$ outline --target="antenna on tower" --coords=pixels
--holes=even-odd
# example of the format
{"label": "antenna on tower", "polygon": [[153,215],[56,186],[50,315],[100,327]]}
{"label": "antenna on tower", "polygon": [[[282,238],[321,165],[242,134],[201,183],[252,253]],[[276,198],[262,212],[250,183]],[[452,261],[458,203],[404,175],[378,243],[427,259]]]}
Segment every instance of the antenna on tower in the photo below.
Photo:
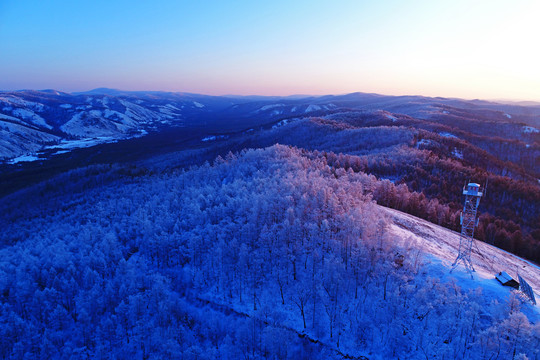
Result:
{"label": "antenna on tower", "polygon": [[480,202],[480,199],[483,195],[479,184],[475,183],[468,183],[463,189],[463,193],[465,196],[465,201],[463,210],[461,214],[461,222],[462,228],[460,236],[460,241],[458,255],[452,266],[451,272],[457,267],[460,261],[461,261],[473,279],[472,272],[475,272],[471,257],[472,248],[474,240],[474,231],[477,224],[476,216],[478,207]]}

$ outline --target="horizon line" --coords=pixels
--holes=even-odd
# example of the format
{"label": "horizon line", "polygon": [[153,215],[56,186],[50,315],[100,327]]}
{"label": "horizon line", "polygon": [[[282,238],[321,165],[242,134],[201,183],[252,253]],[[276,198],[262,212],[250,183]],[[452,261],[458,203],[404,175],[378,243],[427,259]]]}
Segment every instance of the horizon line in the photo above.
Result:
{"label": "horizon line", "polygon": [[[433,96],[417,94],[386,94],[371,92],[356,91],[340,93],[309,94],[305,94],[273,95],[247,94],[223,94],[215,95],[195,92],[185,91],[155,90],[125,90],[116,88],[98,87],[89,90],[77,91],[70,91],[58,90],[53,88],[39,89],[34,89],[30,88],[11,90],[0,89],[0,93],[32,91],[41,92],[53,92],[64,93],[72,95],[81,95],[101,90],[105,90],[123,93],[162,93],[179,94],[196,95],[218,97],[238,97],[285,98],[306,98],[313,97],[336,96],[344,96],[354,94],[359,94],[396,97],[421,97],[434,99],[438,98],[455,100],[474,101],[482,101],[499,103],[503,102],[520,103],[531,103],[540,105],[540,100],[521,99],[513,98],[483,98],[477,97],[473,98],[469,98],[450,96]],[[101,94],[113,96],[112,94]]]}

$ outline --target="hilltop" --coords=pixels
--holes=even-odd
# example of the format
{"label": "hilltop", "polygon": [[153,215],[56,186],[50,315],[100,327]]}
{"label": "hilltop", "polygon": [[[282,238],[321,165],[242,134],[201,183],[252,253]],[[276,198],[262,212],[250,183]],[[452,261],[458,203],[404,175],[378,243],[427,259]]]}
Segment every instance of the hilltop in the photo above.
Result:
{"label": "hilltop", "polygon": [[[241,151],[188,170],[150,170],[140,165],[96,165],[75,170],[1,199],[0,288],[3,323],[0,347],[2,357],[36,356],[36,348],[40,357],[97,356],[136,356],[214,358],[218,357],[343,358],[381,359],[390,357],[418,359],[437,355],[455,358],[481,358],[493,353],[537,355],[539,336],[538,308],[527,304],[509,290],[493,282],[485,264],[476,257],[479,279],[472,282],[460,274],[448,275],[448,262],[454,257],[457,235],[427,222],[377,205],[372,199],[383,182],[368,174],[331,167],[324,157],[314,152],[278,145],[266,149]],[[539,269],[516,257],[482,245],[483,255],[509,270],[516,267],[536,286],[540,277]]]}

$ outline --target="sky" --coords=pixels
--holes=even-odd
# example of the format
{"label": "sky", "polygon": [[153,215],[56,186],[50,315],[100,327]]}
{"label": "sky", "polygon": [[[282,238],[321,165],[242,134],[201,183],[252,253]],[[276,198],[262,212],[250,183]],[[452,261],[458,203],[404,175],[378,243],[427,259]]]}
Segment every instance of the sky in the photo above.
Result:
{"label": "sky", "polygon": [[540,0],[391,0],[367,1],[323,0],[171,1],[94,0],[90,1],[28,0],[0,0],[0,90],[35,89],[53,89],[70,92],[105,87],[127,90],[163,90],[217,95],[232,94],[244,95],[341,94],[359,91],[392,95],[417,95],[449,97],[540,101]]}

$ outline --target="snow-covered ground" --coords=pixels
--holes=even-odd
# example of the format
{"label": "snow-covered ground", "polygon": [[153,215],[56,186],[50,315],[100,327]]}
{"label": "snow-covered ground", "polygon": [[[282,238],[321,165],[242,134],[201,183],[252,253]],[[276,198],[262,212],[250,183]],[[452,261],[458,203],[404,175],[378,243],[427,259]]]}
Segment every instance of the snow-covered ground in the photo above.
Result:
{"label": "snow-covered ground", "polygon": [[458,137],[450,133],[446,132],[443,132],[439,133],[440,136],[450,138],[458,138]]}
{"label": "snow-covered ground", "polygon": [[405,213],[392,209],[381,207],[392,221],[389,230],[395,236],[405,243],[414,242],[426,255],[426,259],[429,264],[430,274],[449,281],[453,278],[457,280],[460,286],[464,288],[471,288],[482,287],[484,296],[490,297],[505,302],[513,288],[503,286],[495,279],[495,275],[504,270],[517,281],[518,272],[529,284],[535,293],[537,305],[524,307],[525,314],[534,322],[540,321],[540,267],[524,259],[488,244],[480,241],[475,241],[471,258],[476,271],[472,280],[461,263],[451,274],[450,270],[458,252],[460,234]]}
{"label": "snow-covered ground", "polygon": [[397,120],[397,118],[389,113],[386,113],[385,115],[387,119],[392,120],[392,122],[396,122]]}
{"label": "snow-covered ground", "polygon": [[526,133],[536,133],[540,132],[540,130],[536,129],[535,127],[529,126],[524,126],[523,128],[523,132]]}
{"label": "snow-covered ground", "polygon": [[421,147],[419,146],[427,146],[431,144],[432,143],[431,140],[425,139],[421,139],[421,140],[417,142],[416,147],[419,148]]}
{"label": "snow-covered ground", "polygon": [[283,104],[270,104],[272,105],[267,105],[263,106],[258,110],[260,111],[266,111],[274,108],[286,106]]}
{"label": "snow-covered ground", "polygon": [[227,139],[230,137],[227,135],[210,135],[201,139],[202,142],[214,141],[222,139]]}
{"label": "snow-covered ground", "polygon": [[198,108],[202,108],[206,106],[198,102],[194,101],[193,102],[194,106]]}
{"label": "snow-covered ground", "polygon": [[16,116],[17,117],[28,120],[32,123],[36,125],[44,127],[48,129],[52,129],[52,126],[48,124],[47,123],[43,118],[32,111],[27,109],[21,108],[12,111],[12,114]]}
{"label": "snow-covered ground", "polygon": [[117,142],[117,139],[110,137],[97,137],[95,138],[90,138],[75,140],[63,140],[58,144],[45,147],[45,149],[53,149],[66,150],[70,150],[78,148],[84,148],[93,146],[105,143]]}
{"label": "snow-covered ground", "polygon": [[317,105],[314,105],[313,104],[309,105],[305,110],[305,114],[306,113],[314,111],[321,110],[321,106]]}
{"label": "snow-covered ground", "polygon": [[456,157],[456,158],[463,159],[463,151],[456,148],[454,148],[452,152],[452,155]]}
{"label": "snow-covered ground", "polygon": [[31,155],[31,154],[29,155],[24,155],[11,159],[11,160],[7,162],[11,164],[16,164],[22,162],[31,162],[35,161],[40,160],[36,155]]}
{"label": "snow-covered ground", "polygon": [[283,120],[277,123],[272,126],[272,129],[274,129],[287,124],[289,122],[286,120],[287,119]]}

